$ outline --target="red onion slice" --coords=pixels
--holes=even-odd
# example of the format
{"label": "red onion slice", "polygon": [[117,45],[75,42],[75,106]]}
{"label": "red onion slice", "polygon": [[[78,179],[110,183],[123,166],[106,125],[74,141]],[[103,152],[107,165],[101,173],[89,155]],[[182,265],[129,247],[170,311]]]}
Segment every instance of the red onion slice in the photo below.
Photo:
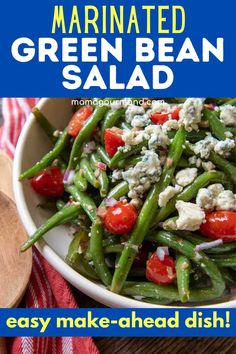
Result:
{"label": "red onion slice", "polygon": [[169,251],[168,247],[164,247],[164,246],[162,247],[157,247],[156,253],[158,258],[159,258],[160,261],[163,261],[165,257],[165,255],[169,255]]}
{"label": "red onion slice", "polygon": [[72,184],[75,172],[74,170],[66,170],[64,174],[63,181],[64,184]]}
{"label": "red onion slice", "polygon": [[97,165],[98,169],[103,170],[101,171],[106,171],[107,167],[107,165],[106,164],[102,162],[98,162]]}
{"label": "red onion slice", "polygon": [[104,202],[107,207],[111,207],[114,206],[117,202],[117,200],[113,198],[106,198],[104,201]]}
{"label": "red onion slice", "polygon": [[223,240],[222,239],[219,239],[209,242],[202,243],[196,246],[195,249],[198,252],[208,249],[213,248],[219,246],[223,244]]}
{"label": "red onion slice", "polygon": [[84,153],[91,153],[91,152],[96,150],[96,145],[94,141],[92,141],[84,145],[83,150]]}

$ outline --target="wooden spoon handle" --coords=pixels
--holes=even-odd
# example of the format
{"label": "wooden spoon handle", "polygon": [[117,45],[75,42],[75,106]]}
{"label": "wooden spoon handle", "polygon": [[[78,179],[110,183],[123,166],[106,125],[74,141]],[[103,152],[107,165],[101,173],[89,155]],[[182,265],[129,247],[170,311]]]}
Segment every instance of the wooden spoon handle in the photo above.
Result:
{"label": "wooden spoon handle", "polygon": [[0,151],[0,190],[4,192],[7,196],[13,200],[14,200],[13,192],[12,179],[12,162],[10,158],[2,151]]}
{"label": "wooden spoon handle", "polygon": [[0,353],[3,354],[7,354],[6,339],[4,337],[0,337]]}

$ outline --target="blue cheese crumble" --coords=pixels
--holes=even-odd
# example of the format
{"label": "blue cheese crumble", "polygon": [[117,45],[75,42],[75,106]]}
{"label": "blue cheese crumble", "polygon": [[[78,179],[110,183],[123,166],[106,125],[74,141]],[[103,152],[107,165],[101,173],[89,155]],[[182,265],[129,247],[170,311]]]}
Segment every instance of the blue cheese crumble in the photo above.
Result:
{"label": "blue cheese crumble", "polygon": [[136,145],[140,143],[144,140],[144,132],[142,129],[141,131],[136,129],[129,129],[131,130],[126,129],[124,130],[123,131],[122,138],[125,143],[125,145],[129,145],[131,146]]}
{"label": "blue cheese crumble", "polygon": [[214,209],[215,205],[215,201],[213,196],[210,190],[206,188],[202,188],[200,189],[199,190],[196,199],[196,204],[203,209],[208,211],[212,211]]}
{"label": "blue cheese crumble", "polygon": [[175,179],[176,183],[181,186],[184,187],[191,184],[197,176],[198,171],[197,168],[186,168],[182,170],[181,170],[176,174]]}
{"label": "blue cheese crumble", "polygon": [[142,106],[137,106],[133,104],[132,104],[127,107],[125,114],[125,118],[127,122],[127,123],[131,124],[132,127],[137,128],[141,128],[146,126],[150,124],[151,122],[151,121],[148,114]]}
{"label": "blue cheese crumble", "polygon": [[233,193],[233,192],[229,190],[225,190],[219,194],[216,200],[216,210],[229,210],[236,211],[236,197]]}
{"label": "blue cheese crumble", "polygon": [[196,132],[199,128],[198,125],[201,121],[202,117],[203,102],[204,100],[200,98],[189,98],[184,102],[183,107],[179,114],[180,115],[179,124],[184,126],[186,130],[186,131],[191,132],[192,130],[196,130]]}
{"label": "blue cheese crumble", "polygon": [[205,221],[205,214],[203,210],[197,205],[193,203],[185,202],[181,201],[177,201],[176,206],[177,212],[178,210],[179,215],[176,221],[176,227],[178,230],[182,230],[195,231],[199,229],[201,224]]}
{"label": "blue cheese crumble", "polygon": [[235,147],[235,141],[231,139],[227,138],[225,140],[219,141],[216,144],[214,148],[214,151],[218,154],[225,157],[225,156],[227,157],[232,149]]}
{"label": "blue cheese crumble", "polygon": [[230,210],[235,211],[236,209],[236,197],[231,190],[224,190],[223,186],[220,184],[214,184],[212,185],[211,185],[207,188],[201,188],[198,192],[196,199],[196,202],[198,206],[204,209],[209,211],[216,210]]}
{"label": "blue cheese crumble", "polygon": [[161,192],[159,196],[158,203],[160,207],[165,207],[166,205],[169,201],[172,198],[177,194],[181,192],[184,189],[181,186],[177,185],[174,186],[176,187],[170,186],[169,186],[162,192]]}
{"label": "blue cheese crumble", "polygon": [[170,140],[166,133],[164,131],[161,125],[150,125],[146,127],[144,131],[144,136],[148,141],[148,145],[149,149],[154,149],[154,150],[160,147],[166,148],[170,143]]}
{"label": "blue cheese crumble", "polygon": [[235,141],[232,139],[227,138],[224,140],[220,140],[220,141],[208,134],[203,140],[201,140],[194,144],[190,144],[190,147],[192,150],[196,155],[200,155],[200,157],[205,159],[209,158],[211,151],[213,151],[220,155],[224,157],[227,157],[232,149],[235,147]]}
{"label": "blue cheese crumble", "polygon": [[148,126],[151,122],[151,121],[148,114],[146,113],[142,115],[135,115],[132,120],[131,122],[131,126],[134,128],[140,128]]}
{"label": "blue cheese crumble", "polygon": [[236,107],[229,105],[225,105],[221,107],[220,118],[221,122],[226,126],[236,126]]}
{"label": "blue cheese crumble", "polygon": [[170,113],[171,109],[171,105],[166,102],[162,100],[154,100],[152,101],[151,110],[150,108],[149,113]]}
{"label": "blue cheese crumble", "polygon": [[128,196],[132,199],[137,198],[141,196],[150,189],[151,185],[159,180],[161,173],[161,165],[160,160],[158,155],[153,151],[147,150],[143,152],[143,156],[141,161],[137,163],[134,167],[131,167],[127,170],[122,172],[122,177],[129,185],[129,191]]}
{"label": "blue cheese crumble", "polygon": [[163,129],[161,125],[149,125],[143,130],[134,129],[128,130],[124,130],[123,133],[122,138],[125,143],[125,145],[129,146],[136,145],[140,143],[145,140],[148,142],[148,148],[151,150],[155,150],[160,147],[165,148],[169,145],[170,141],[169,137]]}

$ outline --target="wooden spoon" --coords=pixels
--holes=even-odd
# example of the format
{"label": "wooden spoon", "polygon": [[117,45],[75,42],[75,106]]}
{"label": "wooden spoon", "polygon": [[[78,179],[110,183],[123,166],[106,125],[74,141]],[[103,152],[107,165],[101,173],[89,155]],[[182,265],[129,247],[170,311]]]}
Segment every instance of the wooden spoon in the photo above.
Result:
{"label": "wooden spoon", "polygon": [[0,151],[0,191],[4,192],[5,194],[13,200],[14,200],[12,182],[12,162],[11,160],[4,152]]}
{"label": "wooden spoon", "polygon": [[[0,261],[1,266],[0,277],[0,308],[10,308],[18,306],[24,294],[28,284],[31,272],[32,264],[32,251],[30,250],[23,254],[19,253],[20,245],[27,239],[27,235],[20,221],[15,204],[7,195],[0,191]],[[4,164],[3,160],[5,155],[1,153],[0,164],[0,190],[5,188],[9,195],[13,196],[11,185],[8,181],[11,181],[11,160],[10,165],[7,157],[5,161],[8,163]],[[2,354],[6,353],[5,339],[0,337],[0,353]]]}

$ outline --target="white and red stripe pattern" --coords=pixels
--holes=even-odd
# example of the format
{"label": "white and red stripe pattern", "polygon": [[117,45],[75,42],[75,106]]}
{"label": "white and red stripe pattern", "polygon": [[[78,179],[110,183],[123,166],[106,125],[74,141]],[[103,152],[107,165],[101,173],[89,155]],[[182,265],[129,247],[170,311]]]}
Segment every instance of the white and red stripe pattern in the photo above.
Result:
{"label": "white and red stripe pattern", "polygon": [[[78,306],[73,296],[70,286],[61,276],[40,254],[35,247],[33,250],[33,267],[29,285],[25,297],[25,303],[27,307],[34,308],[52,308],[56,307],[67,308],[77,308]],[[19,337],[13,339],[8,343],[12,354],[98,354],[98,351],[91,337],[85,338],[81,337]],[[23,126],[32,108],[38,100],[34,98],[3,98],[2,103],[2,110],[4,122],[0,130],[0,148],[6,151],[11,158],[13,158],[16,144]]]}

